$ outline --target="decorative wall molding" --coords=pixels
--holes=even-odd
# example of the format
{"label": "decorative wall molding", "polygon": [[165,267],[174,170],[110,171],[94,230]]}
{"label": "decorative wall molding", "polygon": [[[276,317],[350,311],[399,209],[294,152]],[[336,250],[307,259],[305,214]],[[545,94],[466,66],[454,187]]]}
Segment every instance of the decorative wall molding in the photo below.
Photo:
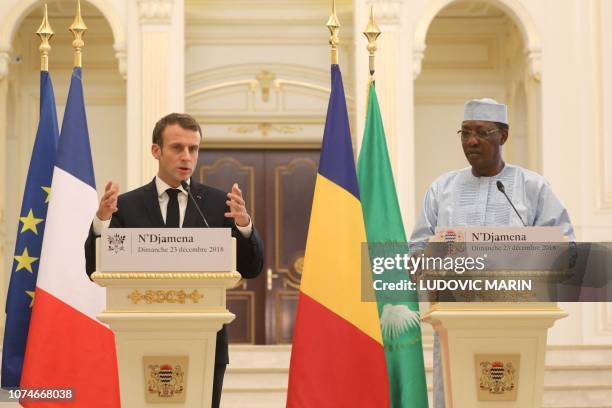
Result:
{"label": "decorative wall molding", "polygon": [[172,16],[173,0],[138,0],[139,20],[141,24],[169,24]]}
{"label": "decorative wall molding", "polygon": [[[424,63],[425,68],[454,70],[459,69],[467,69],[494,70],[498,68],[499,62],[499,34],[485,33],[480,34],[470,33],[437,34],[437,33],[428,35],[428,41],[430,52],[428,58]],[[435,51],[439,47],[450,47],[457,47],[470,48],[474,53],[468,57],[464,57],[459,55],[452,55],[450,61],[444,52],[446,58],[442,58]],[[482,53],[478,53],[477,50],[487,50]]]}
{"label": "decorative wall molding", "polygon": [[401,16],[402,4],[402,0],[368,0],[368,6],[372,5],[374,9],[374,14],[376,19],[379,24],[399,24]]}
{"label": "decorative wall molding", "polygon": [[[526,55],[529,62],[529,71],[532,77],[539,81],[542,73],[541,68],[541,58],[543,50],[540,35],[534,20],[520,0],[492,0],[491,3],[506,13],[516,25],[521,35],[522,40],[525,45]],[[428,2],[424,8],[419,14],[420,16],[416,22],[415,27],[413,45],[414,52],[413,57],[413,70],[415,79],[421,71],[421,66],[426,44],[427,33],[433,20],[444,8],[455,1],[453,0],[432,0]]]}
{"label": "decorative wall molding", "polygon": [[262,122],[255,125],[243,125],[235,127],[229,127],[229,132],[243,135],[247,134],[251,134],[255,133],[260,132],[263,137],[266,137],[272,132],[280,133],[285,135],[290,134],[294,134],[304,129],[300,126],[290,125],[274,125],[268,122]]}
{"label": "decorative wall molding", "polygon": [[592,74],[595,81],[592,90],[598,100],[598,106],[595,111],[594,133],[598,135],[595,146],[598,153],[596,162],[597,168],[595,175],[599,180],[595,183],[597,206],[597,213],[607,215],[612,213],[612,123],[609,119],[610,109],[612,105],[612,84],[609,73],[612,66],[612,42],[610,35],[612,31],[608,22],[612,12],[612,8],[608,2],[591,2],[591,23],[591,34],[595,43],[594,47],[596,51]]}
{"label": "decorative wall molding", "polygon": [[[252,79],[254,73],[266,70],[285,77],[298,77],[305,81],[329,85],[329,68],[315,68],[301,65],[277,63],[251,63],[245,64],[225,65],[187,74],[186,83],[188,89],[196,88],[203,84],[212,84],[230,80],[235,80],[247,78]],[[350,82],[345,80],[345,89],[351,86]]]}
{"label": "decorative wall molding", "polygon": [[[307,25],[322,26],[328,17],[331,10],[331,2],[327,0],[308,0],[285,2],[274,0],[265,1],[257,0],[234,0],[230,1],[224,0],[213,1],[203,0],[185,0],[186,20],[186,25],[203,25],[208,26],[220,24],[224,26],[263,25],[267,26],[284,25]],[[336,12],[344,29],[352,23],[353,11],[352,1],[342,0],[336,0]]]}
{"label": "decorative wall molding", "polygon": [[542,53],[541,49],[537,48],[527,49],[526,54],[528,70],[530,77],[537,81],[541,81],[542,71]]}
{"label": "decorative wall molding", "polygon": [[[318,33],[314,35],[310,35],[306,34],[302,35],[288,34],[284,36],[278,35],[274,33],[264,33],[254,36],[247,33],[242,34],[236,33],[229,37],[223,34],[217,34],[213,33],[206,36],[202,36],[189,30],[186,37],[186,47],[213,45],[239,45],[243,46],[254,45],[294,45],[325,46],[329,35],[324,33]],[[341,50],[341,55],[347,55],[353,38],[347,32],[341,39],[339,46]]]}
{"label": "decorative wall molding", "polygon": [[11,54],[7,51],[0,51],[0,80],[1,80],[8,75],[9,71],[9,66],[11,59]]}
{"label": "decorative wall molding", "polygon": [[427,48],[423,45],[416,45],[415,43],[413,50],[413,79],[416,80],[421,73],[422,69],[422,62],[424,58],[425,48]]}
{"label": "decorative wall molding", "polygon": [[[239,64],[208,69],[190,74],[187,79],[186,105],[189,112],[200,112],[204,115],[222,116],[227,118],[223,122],[234,125],[239,114],[250,119],[246,122],[250,125],[271,122],[263,118],[271,115],[287,118],[300,118],[311,115],[320,115],[324,121],[326,101],[329,97],[329,74],[327,70],[288,64]],[[353,100],[350,94],[346,97],[349,111],[352,111]]]}
{"label": "decorative wall molding", "polygon": [[123,79],[127,79],[127,55],[126,48],[125,44],[121,43],[122,44],[114,43],[115,56],[118,61],[118,68],[119,72]]}
{"label": "decorative wall molding", "polygon": [[602,318],[602,325],[601,330],[612,334],[612,302],[605,303],[600,303],[601,312]]}

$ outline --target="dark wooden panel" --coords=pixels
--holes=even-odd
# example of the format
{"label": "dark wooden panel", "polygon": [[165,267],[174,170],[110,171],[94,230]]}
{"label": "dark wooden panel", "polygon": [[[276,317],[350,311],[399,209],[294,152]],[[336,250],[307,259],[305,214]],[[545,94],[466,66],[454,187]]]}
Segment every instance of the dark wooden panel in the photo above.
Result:
{"label": "dark wooden panel", "polygon": [[278,344],[286,344],[291,343],[293,334],[295,314],[297,309],[298,297],[298,291],[294,290],[278,290],[276,293],[275,305],[276,325],[276,339]]}
{"label": "dark wooden panel", "polygon": [[228,326],[228,333],[229,337],[233,343],[238,343],[255,344],[255,292],[241,290],[239,291],[229,291],[227,295],[227,307],[237,316]]}
{"label": "dark wooden panel", "polygon": [[255,223],[266,221],[258,219],[259,213],[265,206],[264,197],[258,197],[262,200],[256,203],[257,193],[264,190],[264,158],[262,152],[252,151],[202,151],[199,156],[198,165],[196,172],[198,181],[229,192],[234,182],[238,183],[245,199],[247,210]]}
{"label": "dark wooden panel", "polygon": [[[273,202],[266,207],[266,219],[274,221],[266,223],[267,254],[270,258],[268,265],[275,278],[268,292],[267,323],[266,330],[268,343],[287,343],[291,341],[295,311],[295,301],[287,302],[293,296],[296,300],[301,278],[302,267],[319,156],[319,151],[276,151],[266,153],[266,195],[273,198]],[[277,292],[282,293],[282,297],[277,296]]]}
{"label": "dark wooden panel", "polygon": [[[238,182],[244,194],[248,210],[265,244],[265,258],[264,269],[261,276],[252,280],[245,280],[236,288],[228,291],[228,308],[237,315],[236,320],[228,326],[230,342],[237,343],[274,344],[291,342],[309,220],[319,155],[318,150],[201,150],[195,175],[198,180],[228,192],[234,182]],[[268,289],[268,275],[277,277],[270,280],[271,285]]]}
{"label": "dark wooden panel", "polygon": [[[265,190],[264,151],[234,150],[201,150],[199,155],[198,164],[195,174],[198,181],[229,192],[233,183],[237,181],[242,191],[245,199],[247,210],[251,216],[254,224],[261,234],[266,225],[265,212]],[[231,343],[238,343],[265,344],[265,272],[258,277],[242,281],[240,285],[228,292],[228,309],[237,315],[236,320],[228,326],[229,339]],[[250,293],[252,297],[249,309],[246,309],[244,300],[238,303],[237,299],[243,299]]]}

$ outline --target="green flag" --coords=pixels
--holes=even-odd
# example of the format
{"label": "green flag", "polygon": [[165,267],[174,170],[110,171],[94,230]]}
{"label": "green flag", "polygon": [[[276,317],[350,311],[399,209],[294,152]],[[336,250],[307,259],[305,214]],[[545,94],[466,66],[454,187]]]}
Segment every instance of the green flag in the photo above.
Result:
{"label": "green flag", "polygon": [[[403,253],[407,247],[406,240],[389,158],[381,115],[373,81],[369,87],[369,92],[365,130],[358,162],[357,175],[369,249],[371,259],[378,256],[392,256],[396,253]],[[401,299],[392,294],[388,295],[378,292],[377,296],[378,310],[381,322],[390,389],[391,408],[428,408],[428,403],[420,325],[418,300],[415,292],[402,293]],[[408,278],[404,271],[387,271],[376,277],[387,282],[397,281]]]}

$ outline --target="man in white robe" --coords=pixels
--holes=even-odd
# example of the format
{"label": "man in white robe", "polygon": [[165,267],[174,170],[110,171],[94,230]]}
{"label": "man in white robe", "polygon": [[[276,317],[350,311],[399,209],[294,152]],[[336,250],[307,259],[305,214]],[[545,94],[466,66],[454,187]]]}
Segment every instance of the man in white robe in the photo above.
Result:
{"label": "man in white robe", "polygon": [[[565,235],[571,240],[575,240],[573,228],[567,211],[553,192],[546,179],[536,173],[517,166],[506,164],[502,158],[501,148],[508,139],[508,122],[507,107],[491,99],[470,100],[465,104],[464,119],[461,128],[458,132],[464,153],[471,166],[444,174],[432,183],[426,193],[422,209],[411,236],[411,244],[426,243],[435,233],[436,227],[483,226],[542,226],[562,226]],[[444,408],[443,382],[441,372],[441,363],[438,336],[434,340],[434,408]],[[506,194],[519,213],[520,219],[497,185],[498,181],[502,181]]]}

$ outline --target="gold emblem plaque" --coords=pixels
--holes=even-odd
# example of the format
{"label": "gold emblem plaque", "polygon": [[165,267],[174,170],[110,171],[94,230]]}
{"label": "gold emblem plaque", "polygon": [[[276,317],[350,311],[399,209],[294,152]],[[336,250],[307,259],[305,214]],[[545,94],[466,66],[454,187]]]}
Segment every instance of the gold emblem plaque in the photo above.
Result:
{"label": "gold emblem plaque", "polygon": [[188,356],[143,356],[143,364],[145,383],[145,398],[147,403],[184,403],[186,398],[186,384],[188,365]]}
{"label": "gold emblem plaque", "polygon": [[475,357],[475,370],[478,401],[516,401],[517,397],[518,379],[518,375],[520,367],[520,354],[477,354]]}

